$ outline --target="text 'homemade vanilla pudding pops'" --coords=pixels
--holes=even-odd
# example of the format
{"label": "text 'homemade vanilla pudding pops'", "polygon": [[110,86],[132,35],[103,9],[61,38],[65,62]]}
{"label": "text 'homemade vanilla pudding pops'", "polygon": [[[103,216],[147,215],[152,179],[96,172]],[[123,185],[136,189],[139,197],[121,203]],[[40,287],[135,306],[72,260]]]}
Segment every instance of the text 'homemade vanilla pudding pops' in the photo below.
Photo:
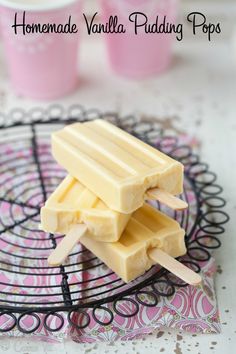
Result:
{"label": "text 'homemade vanilla pudding pops'", "polygon": [[171,206],[176,202],[175,209],[183,209],[187,207],[186,203],[173,196],[183,193],[183,165],[177,161],[104,120],[96,120],[91,122],[81,123],[77,123],[67,126],[61,130],[52,134],[52,151],[53,155],[59,164],[67,170],[69,174],[76,178],[101,199],[108,207],[121,213],[129,214],[141,207],[146,199],[156,199]]}

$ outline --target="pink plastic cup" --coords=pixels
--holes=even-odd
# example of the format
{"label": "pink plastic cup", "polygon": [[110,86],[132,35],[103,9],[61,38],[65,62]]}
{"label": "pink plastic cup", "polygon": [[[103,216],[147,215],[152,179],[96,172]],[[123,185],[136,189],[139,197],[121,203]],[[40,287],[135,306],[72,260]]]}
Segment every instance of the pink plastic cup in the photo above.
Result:
{"label": "pink plastic cup", "polygon": [[108,22],[110,16],[118,16],[119,22],[124,24],[126,29],[126,33],[110,33],[105,35],[110,63],[113,70],[118,74],[127,77],[137,79],[142,79],[159,73],[167,69],[171,60],[171,52],[174,36],[173,34],[145,33],[144,28],[139,27],[137,36],[134,32],[134,23],[129,22],[129,15],[135,12],[143,12],[148,18],[148,23],[154,23],[158,14],[159,19],[159,23],[163,22],[165,15],[167,23],[175,23],[179,0],[101,0],[103,16],[103,21]]}
{"label": "pink plastic cup", "polygon": [[22,34],[22,29],[18,29],[18,34],[16,35],[13,28],[15,14],[17,11],[18,23],[22,21],[23,12],[26,11],[26,23],[30,24],[35,23],[49,23],[64,24],[68,22],[70,14],[72,18],[71,22],[78,25],[81,15],[81,0],[37,0],[33,1],[25,0],[0,0],[0,8],[1,30],[7,64],[12,86],[16,94],[26,96],[35,99],[46,100],[58,98],[70,93],[77,87],[78,81],[78,74],[77,70],[78,64],[79,33],[46,33]]}

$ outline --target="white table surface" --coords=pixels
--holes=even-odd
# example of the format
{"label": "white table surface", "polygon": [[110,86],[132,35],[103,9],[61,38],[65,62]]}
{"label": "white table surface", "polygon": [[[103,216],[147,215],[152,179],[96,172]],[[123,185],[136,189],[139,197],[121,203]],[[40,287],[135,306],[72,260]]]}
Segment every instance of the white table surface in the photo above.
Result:
{"label": "white table surface", "polygon": [[[92,38],[84,40],[82,58],[80,67],[82,72],[80,89],[72,95],[58,102],[67,106],[73,103],[81,103],[87,108],[98,108],[104,111],[110,110],[125,114],[133,113],[159,120],[164,127],[170,127],[196,136],[201,141],[201,158],[210,164],[212,170],[218,174],[218,181],[224,188],[224,196],[227,201],[226,211],[231,215],[231,221],[227,226],[227,231],[222,237],[222,246],[215,254],[216,262],[223,271],[216,274],[216,288],[222,325],[222,333],[215,335],[195,335],[162,329],[157,338],[157,332],[141,340],[129,342],[124,342],[93,344],[79,344],[68,341],[58,344],[51,344],[32,341],[30,338],[8,338],[0,337],[0,352],[9,354],[18,353],[24,354],[75,353],[137,353],[155,354],[159,352],[180,354],[189,352],[193,354],[212,353],[223,354],[232,353],[236,345],[236,306],[235,302],[236,282],[235,274],[236,264],[236,237],[235,233],[236,189],[236,58],[233,54],[231,41],[223,38],[210,44],[203,40],[192,40],[188,39],[176,46],[175,51],[175,57],[171,70],[155,79],[139,82],[127,81],[115,76],[108,70],[102,42],[96,41]],[[8,112],[15,107],[22,107],[26,109],[36,105],[47,106],[48,103],[34,102],[19,97],[15,97],[10,88],[3,61],[0,56],[0,111]]]}

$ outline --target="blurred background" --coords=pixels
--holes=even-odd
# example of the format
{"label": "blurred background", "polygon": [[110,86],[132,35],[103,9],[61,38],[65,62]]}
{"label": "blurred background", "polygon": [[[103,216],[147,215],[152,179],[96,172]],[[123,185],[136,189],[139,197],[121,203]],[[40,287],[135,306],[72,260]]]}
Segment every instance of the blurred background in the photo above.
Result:
{"label": "blurred background", "polygon": [[[173,58],[168,70],[145,80],[139,81],[128,80],[114,73],[111,69],[103,35],[96,35],[88,36],[85,31],[80,37],[80,47],[78,64],[79,84],[77,88],[72,94],[50,102],[63,102],[64,106],[74,103],[79,103],[89,107],[94,107],[107,110],[116,110],[120,112],[138,112],[148,114],[158,113],[160,117],[172,114],[191,115],[191,119],[199,120],[201,98],[206,97],[215,101],[215,109],[225,95],[230,99],[230,94],[233,90],[234,79],[236,62],[236,28],[236,4],[234,0],[206,0],[202,1],[194,0],[181,0],[178,22],[185,22],[185,39],[181,42],[174,41]],[[47,106],[49,101],[35,101],[14,93],[10,84],[4,49],[0,46],[0,110],[6,112],[15,107],[31,107],[36,105]],[[199,11],[205,14],[208,22],[214,23],[221,22],[222,34],[212,36],[212,43],[208,42],[205,35],[192,36],[191,25],[186,22],[186,15],[193,11]],[[89,17],[97,11],[102,14],[97,0],[86,0],[83,10]],[[198,104],[197,111],[192,103],[197,100]],[[183,112],[192,108],[194,112]]]}

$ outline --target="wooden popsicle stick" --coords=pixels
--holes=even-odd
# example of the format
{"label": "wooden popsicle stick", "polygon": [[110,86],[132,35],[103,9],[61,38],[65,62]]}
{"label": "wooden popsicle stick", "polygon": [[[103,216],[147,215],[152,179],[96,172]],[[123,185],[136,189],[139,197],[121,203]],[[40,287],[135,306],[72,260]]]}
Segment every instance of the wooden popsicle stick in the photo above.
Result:
{"label": "wooden popsicle stick", "polygon": [[202,280],[200,275],[176,260],[176,259],[170,256],[166,253],[159,249],[155,248],[153,248],[148,252],[148,256],[155,262],[168,270],[186,283],[195,286],[200,284]]}
{"label": "wooden popsicle stick", "polygon": [[85,234],[87,230],[87,226],[84,224],[78,224],[73,226],[69,232],[64,237],[62,240],[53,251],[49,257],[48,262],[50,266],[57,266],[61,265],[66,258],[70,253],[73,248],[79,241],[81,237]]}
{"label": "wooden popsicle stick", "polygon": [[187,208],[188,208],[188,204],[184,201],[165,191],[157,188],[153,188],[155,189],[149,189],[146,194],[149,199],[152,199],[157,200],[167,206],[174,210],[183,210]]}

